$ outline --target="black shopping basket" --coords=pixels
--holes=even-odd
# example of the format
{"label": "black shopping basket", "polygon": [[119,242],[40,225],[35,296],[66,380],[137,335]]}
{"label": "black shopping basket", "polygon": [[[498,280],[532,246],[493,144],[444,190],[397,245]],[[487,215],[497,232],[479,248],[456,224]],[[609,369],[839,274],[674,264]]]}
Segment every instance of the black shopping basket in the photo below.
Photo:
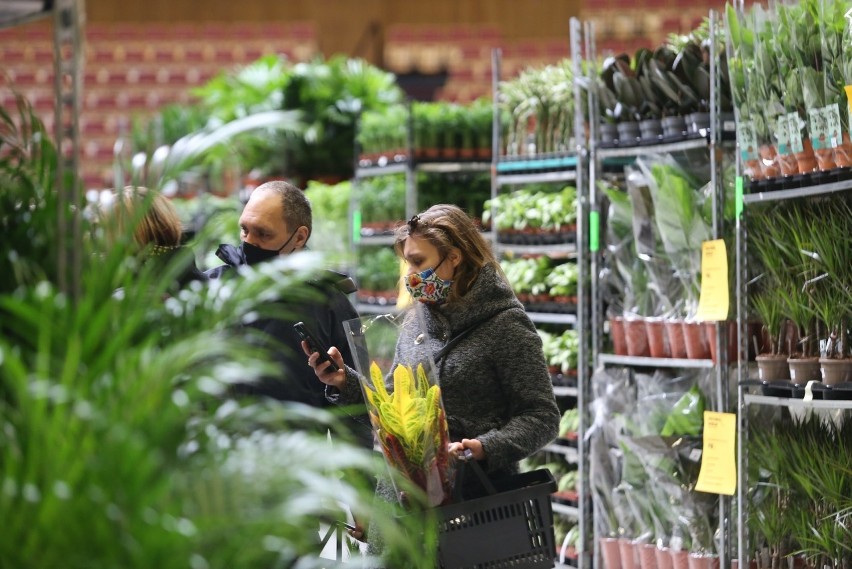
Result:
{"label": "black shopping basket", "polygon": [[556,553],[550,496],[558,486],[549,470],[541,469],[516,475],[500,481],[490,482],[474,460],[467,463],[475,471],[490,494],[483,497],[437,508],[439,527],[439,552],[440,568],[446,569],[553,568]]}

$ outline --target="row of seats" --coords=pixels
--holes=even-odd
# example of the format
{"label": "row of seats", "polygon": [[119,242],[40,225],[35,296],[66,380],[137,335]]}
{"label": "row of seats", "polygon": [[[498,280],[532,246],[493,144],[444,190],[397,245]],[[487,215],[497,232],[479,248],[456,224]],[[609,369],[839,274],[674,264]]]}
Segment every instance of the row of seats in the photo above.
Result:
{"label": "row of seats", "polygon": [[[266,53],[282,54],[294,61],[307,61],[319,52],[314,25],[303,22],[236,22],[209,24],[88,24],[85,30],[83,77],[83,91],[79,121],[81,137],[82,176],[87,187],[111,186],[113,148],[117,137],[129,134],[132,119],[150,115],[168,103],[192,103],[191,89],[205,83],[222,71],[250,63]],[[48,129],[53,129],[55,103],[52,22],[41,21],[0,31],[0,72],[6,76],[15,90],[26,96]],[[11,92],[0,90],[0,105],[8,109],[14,103]]]}

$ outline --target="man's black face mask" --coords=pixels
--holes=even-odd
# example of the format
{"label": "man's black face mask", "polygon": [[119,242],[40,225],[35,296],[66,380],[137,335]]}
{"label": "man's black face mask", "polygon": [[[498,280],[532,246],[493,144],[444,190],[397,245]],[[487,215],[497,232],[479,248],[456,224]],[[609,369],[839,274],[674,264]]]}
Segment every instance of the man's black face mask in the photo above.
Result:
{"label": "man's black face mask", "polygon": [[276,250],[265,249],[244,241],[241,244],[241,248],[243,259],[246,265],[251,266],[277,257],[282,250],[287,246],[295,235],[296,231],[294,231],[285,243],[281,247]]}

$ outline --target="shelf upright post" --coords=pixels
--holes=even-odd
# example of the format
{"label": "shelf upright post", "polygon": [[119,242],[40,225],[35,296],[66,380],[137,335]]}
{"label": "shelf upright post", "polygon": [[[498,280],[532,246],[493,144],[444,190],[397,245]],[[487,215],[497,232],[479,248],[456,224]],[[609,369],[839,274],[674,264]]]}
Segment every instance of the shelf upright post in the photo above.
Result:
{"label": "shelf upright post", "polygon": [[[737,553],[738,567],[746,567],[747,527],[745,512],[746,488],[748,483],[747,446],[748,410],[744,397],[745,393],[742,381],[748,379],[748,363],[749,343],[747,324],[747,303],[746,230],[742,198],[743,178],[741,141],[738,136],[735,146],[736,189],[735,206],[736,290],[738,346],[737,379],[738,380],[736,409],[737,415],[737,484],[736,496],[737,508],[736,515]],[[734,0],[733,6],[739,18],[744,14],[744,0]],[[727,41],[729,56],[734,55],[732,39],[728,32]],[[736,123],[741,122],[740,109],[735,105],[734,110]]]}
{"label": "shelf upright post", "polygon": [[414,134],[413,101],[409,99],[407,102],[408,118],[407,131],[407,154],[405,175],[406,177],[406,213],[405,222],[414,215],[418,213],[418,204],[416,182],[416,166],[414,154]]}
{"label": "shelf upright post", "polygon": [[497,168],[499,160],[502,143],[501,139],[502,131],[499,97],[499,88],[502,52],[500,48],[493,48],[492,53],[492,137],[491,190],[490,212],[492,245],[496,255],[498,248],[498,239],[496,217],[497,210],[495,204],[499,189]]}
{"label": "shelf upright post", "polygon": [[80,139],[79,118],[82,95],[82,87],[84,0],[55,0],[53,11],[54,28],[55,136],[58,156],[55,181],[57,190],[58,214],[58,277],[60,290],[73,300],[79,298],[82,265],[81,184],[78,174],[80,163]]}
{"label": "shelf upright post", "polygon": [[[712,198],[712,231],[713,239],[722,239],[726,232],[724,213],[725,189],[720,168],[722,160],[720,106],[720,77],[718,61],[719,53],[717,41],[719,22],[718,12],[711,9],[709,14],[710,56],[710,135],[708,140],[710,155]],[[716,410],[720,412],[729,412],[728,389],[728,330],[727,319],[715,326],[716,346]],[[730,545],[731,497],[719,495],[719,558],[721,567],[729,567]]]}
{"label": "shelf upright post", "polygon": [[[578,386],[577,405],[579,410],[578,440],[579,488],[579,529],[580,537],[577,548],[579,569],[587,569],[590,565],[589,535],[592,527],[591,520],[589,468],[585,438],[588,402],[590,398],[588,353],[589,341],[585,333],[587,329],[588,311],[587,291],[589,278],[588,263],[587,196],[585,189],[586,178],[584,174],[589,158],[585,155],[586,143],[585,117],[581,103],[583,93],[582,85],[578,78],[584,73],[582,64],[584,50],[589,60],[588,47],[588,34],[583,34],[583,26],[578,18],[570,18],[570,46],[573,70],[574,108],[574,128],[575,150],[577,157],[576,171],[577,205],[576,240],[578,276],[577,329],[581,335],[578,350]],[[584,35],[587,49],[583,49]]]}

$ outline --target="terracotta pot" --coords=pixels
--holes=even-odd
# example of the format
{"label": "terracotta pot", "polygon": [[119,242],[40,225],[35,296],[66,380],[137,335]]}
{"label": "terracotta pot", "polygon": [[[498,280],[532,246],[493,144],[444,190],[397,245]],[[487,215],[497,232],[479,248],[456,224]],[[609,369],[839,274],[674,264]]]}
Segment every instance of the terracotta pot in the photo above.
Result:
{"label": "terracotta pot", "polygon": [[673,561],[670,552],[669,548],[665,547],[662,548],[658,547],[655,548],[656,564],[659,569],[673,569]]}
{"label": "terracotta pot", "polygon": [[628,356],[634,356],[646,357],[650,356],[650,349],[644,319],[625,319],[624,324]]}
{"label": "terracotta pot", "polygon": [[653,544],[644,543],[639,546],[640,564],[640,569],[657,569],[656,560],[656,546]]}
{"label": "terracotta pot", "polygon": [[803,147],[803,151],[795,154],[795,157],[798,164],[799,173],[809,173],[817,170],[817,163],[811,141],[809,138],[803,138],[802,143]]}
{"label": "terracotta pot", "polygon": [[683,322],[683,328],[687,354],[689,359],[710,359],[710,354],[709,346],[706,336],[703,322]]}
{"label": "terracotta pot", "polygon": [[637,546],[634,542],[626,538],[619,538],[618,543],[619,545],[621,565],[623,569],[638,569],[639,565]]}
{"label": "terracotta pot", "polygon": [[649,350],[651,357],[660,358],[671,358],[671,352],[663,321],[658,319],[646,319],[645,324],[648,337]]}
{"label": "terracotta pot", "polygon": [[769,178],[779,177],[782,174],[778,163],[776,147],[771,144],[765,144],[760,146],[759,152],[760,156],[760,168],[764,177]]}
{"label": "terracotta pot", "polygon": [[681,550],[677,551],[671,550],[670,552],[672,559],[672,563],[673,569],[688,569],[689,565],[688,556],[688,550]]}
{"label": "terracotta pot", "polygon": [[600,546],[603,558],[603,565],[604,569],[622,569],[621,556],[619,548],[619,540],[615,538],[600,538]]}
{"label": "terracotta pot", "polygon": [[783,176],[795,175],[799,173],[799,166],[795,155],[791,154],[781,154],[779,153],[777,157],[777,163]]}
{"label": "terracotta pot", "polygon": [[[738,334],[737,323],[734,321],[727,321],[727,361],[729,364],[738,362]],[[705,331],[712,361],[717,364],[716,326],[717,322],[705,322]]]}
{"label": "terracotta pot", "polygon": [[712,555],[705,555],[690,553],[688,557],[688,563],[689,569],[719,569],[719,560],[718,556]]}
{"label": "terracotta pot", "polygon": [[679,320],[669,320],[665,322],[665,327],[670,349],[671,357],[674,358],[683,359],[688,357],[683,330],[683,322]]}
{"label": "terracotta pot", "polygon": [[842,359],[826,358],[821,358],[818,360],[821,367],[822,382],[827,385],[833,386],[839,383],[852,381],[852,359],[846,358]]}
{"label": "terracotta pot", "polygon": [[817,169],[820,171],[828,171],[837,167],[835,161],[835,153],[833,148],[823,148],[814,151],[817,164]]}
{"label": "terracotta pot", "polygon": [[819,358],[791,358],[787,359],[789,369],[789,373],[791,381],[796,384],[805,384],[809,381],[821,381],[821,371]]}
{"label": "terracotta pot", "polygon": [[849,133],[844,133],[842,139],[842,143],[834,149],[834,154],[835,162],[837,167],[848,167],[852,166],[852,142]]}
{"label": "terracotta pot", "polygon": [[743,174],[749,178],[753,180],[758,180],[762,179],[766,177],[763,173],[760,160],[748,160],[743,163]]}
{"label": "terracotta pot", "polygon": [[784,381],[789,380],[789,367],[787,363],[787,357],[784,355],[777,355],[761,354],[756,357],[758,368],[758,376],[761,381]]}
{"label": "terracotta pot", "polygon": [[624,321],[624,317],[613,317],[609,319],[610,325],[610,334],[613,345],[613,350],[616,355],[627,355],[628,353]]}

